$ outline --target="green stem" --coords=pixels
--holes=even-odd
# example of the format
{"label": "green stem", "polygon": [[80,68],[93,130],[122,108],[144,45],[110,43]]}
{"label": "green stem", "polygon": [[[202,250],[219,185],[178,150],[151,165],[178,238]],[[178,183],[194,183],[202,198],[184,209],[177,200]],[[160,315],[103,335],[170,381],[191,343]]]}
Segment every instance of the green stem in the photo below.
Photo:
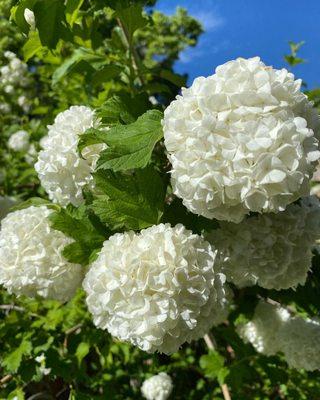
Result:
{"label": "green stem", "polygon": [[138,53],[134,46],[132,44],[129,37],[129,33],[126,27],[122,22],[120,18],[117,18],[117,22],[119,26],[122,30],[125,36],[127,43],[127,45],[129,50],[130,58],[132,62],[133,67],[135,71],[140,84],[141,85],[145,85],[145,80],[143,75],[140,69],[141,65],[141,61]]}

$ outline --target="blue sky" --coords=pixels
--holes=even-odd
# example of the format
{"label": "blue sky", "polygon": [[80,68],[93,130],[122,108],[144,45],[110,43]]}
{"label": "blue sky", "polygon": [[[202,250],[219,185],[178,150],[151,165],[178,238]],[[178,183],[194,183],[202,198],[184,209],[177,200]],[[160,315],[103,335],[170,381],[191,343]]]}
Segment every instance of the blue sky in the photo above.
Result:
{"label": "blue sky", "polygon": [[191,48],[185,51],[176,65],[176,70],[181,73],[188,72],[190,83],[197,76],[202,75],[206,76],[212,74],[216,66],[239,56],[248,57],[259,55],[266,64],[279,68],[286,66],[282,56],[289,53],[289,47],[288,42],[291,40],[297,42],[304,40],[306,42],[300,51],[299,55],[307,60],[305,64],[296,66],[293,70],[297,78],[302,78],[307,84],[310,89],[320,85],[320,0],[159,0],[156,8],[168,14],[173,13],[178,5],[188,9],[190,14],[198,18],[203,24],[206,30],[196,48]]}

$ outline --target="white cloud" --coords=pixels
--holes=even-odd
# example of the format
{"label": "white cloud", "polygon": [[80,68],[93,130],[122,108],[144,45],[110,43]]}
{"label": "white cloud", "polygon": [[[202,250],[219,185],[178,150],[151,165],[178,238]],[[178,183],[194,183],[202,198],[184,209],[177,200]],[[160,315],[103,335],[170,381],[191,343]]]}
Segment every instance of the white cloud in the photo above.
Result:
{"label": "white cloud", "polygon": [[199,44],[195,47],[190,47],[181,53],[179,59],[179,63],[183,64],[187,64],[195,60],[204,56],[204,55],[209,56],[213,55],[229,47],[230,43],[227,39],[214,45],[212,44],[212,40],[209,38],[204,38],[204,40],[200,39]]}
{"label": "white cloud", "polygon": [[216,11],[208,11],[202,10],[198,12],[194,12],[190,11],[190,14],[201,22],[206,32],[207,31],[212,31],[217,29],[221,27],[225,24],[225,19],[220,16]]}

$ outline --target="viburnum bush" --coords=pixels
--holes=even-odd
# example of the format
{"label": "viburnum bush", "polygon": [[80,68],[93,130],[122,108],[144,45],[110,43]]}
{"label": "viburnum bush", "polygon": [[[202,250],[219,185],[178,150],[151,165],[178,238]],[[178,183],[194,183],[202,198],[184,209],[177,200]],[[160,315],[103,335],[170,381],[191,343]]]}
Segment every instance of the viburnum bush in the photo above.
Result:
{"label": "viburnum bush", "polygon": [[[235,59],[216,68],[214,75],[198,78],[186,89],[186,77],[174,73],[174,64],[181,51],[196,44],[203,28],[181,8],[171,17],[156,11],[155,1],[53,0],[2,1],[0,27],[10,38],[0,41],[0,143],[0,219],[0,339],[0,400],[41,399],[74,400],[131,399],[280,399],[315,400],[320,398],[320,322],[319,316],[320,300],[320,204],[314,182],[320,157],[320,124],[317,92],[306,93],[290,71],[266,66],[259,57]],[[291,43],[292,55],[285,58],[293,66],[298,47]]]}

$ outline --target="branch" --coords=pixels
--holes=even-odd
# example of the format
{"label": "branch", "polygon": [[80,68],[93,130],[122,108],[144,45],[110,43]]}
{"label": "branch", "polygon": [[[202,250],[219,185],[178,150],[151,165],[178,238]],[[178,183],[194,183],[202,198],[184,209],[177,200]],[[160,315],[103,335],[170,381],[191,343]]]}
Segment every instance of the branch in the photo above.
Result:
{"label": "branch", "polygon": [[9,311],[14,310],[22,312],[26,310],[22,307],[17,306],[9,304],[2,304],[4,305],[0,305],[0,309],[7,310]]}
{"label": "branch", "polygon": [[[217,345],[215,340],[213,336],[209,333],[203,336],[204,340],[207,345],[208,348],[213,351],[216,349]],[[231,400],[231,398],[229,390],[227,384],[226,385],[225,383],[220,385],[222,392],[223,395],[225,400]]]}
{"label": "branch", "polygon": [[0,379],[0,386],[1,386],[10,381],[13,377],[11,374],[9,374]]}
{"label": "branch", "polygon": [[136,72],[141,85],[145,85],[145,80],[140,70],[139,66],[141,65],[141,61],[138,53],[136,49],[132,44],[130,41],[128,31],[126,27],[122,22],[120,18],[117,18],[117,22],[124,34],[127,42],[127,45],[132,56],[132,60],[133,66]]}
{"label": "branch", "polygon": [[39,317],[39,315],[35,313],[31,312],[30,312],[24,308],[19,306],[17,306],[13,304],[2,304],[4,305],[0,305],[0,310],[7,310],[9,312],[13,310],[15,311],[22,312],[28,312],[30,316],[35,317]]}

